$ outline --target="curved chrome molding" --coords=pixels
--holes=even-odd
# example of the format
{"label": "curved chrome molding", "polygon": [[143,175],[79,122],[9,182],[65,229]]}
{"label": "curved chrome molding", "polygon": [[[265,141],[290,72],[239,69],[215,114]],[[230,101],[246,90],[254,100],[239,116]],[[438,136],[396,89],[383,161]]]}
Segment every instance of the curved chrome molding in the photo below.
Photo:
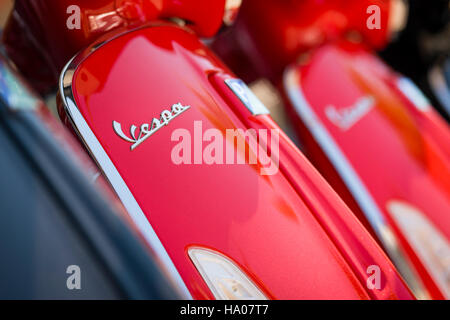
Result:
{"label": "curved chrome molding", "polygon": [[429,299],[429,295],[419,278],[411,267],[404,252],[400,247],[397,239],[391,228],[387,223],[377,204],[343,152],[317,116],[305,97],[302,91],[301,85],[297,79],[298,73],[291,67],[286,70],[283,79],[283,86],[295,110],[301,119],[334,167],[344,182],[366,217],[383,245],[388,254],[407,282],[417,299]]}
{"label": "curved chrome molding", "polygon": [[115,38],[125,34],[121,33],[106,41],[91,46],[85,50],[79,53],[73,58],[69,62],[64,68],[59,79],[59,89],[65,110],[73,127],[80,139],[86,147],[98,166],[113,188],[139,230],[159,260],[166,269],[165,271],[176,287],[184,299],[193,299],[182,278],[164,247],[150,223],[123,179],[104,149],[90,128],[77,106],[73,94],[72,85],[74,73],[80,64],[93,52]]}

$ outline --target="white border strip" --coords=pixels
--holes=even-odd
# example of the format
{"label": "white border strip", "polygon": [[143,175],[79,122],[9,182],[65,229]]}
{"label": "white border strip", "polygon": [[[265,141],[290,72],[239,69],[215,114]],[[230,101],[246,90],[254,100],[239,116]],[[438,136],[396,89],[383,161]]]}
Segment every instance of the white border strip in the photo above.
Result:
{"label": "white border strip", "polygon": [[418,299],[428,299],[429,295],[426,290],[421,281],[400,247],[394,233],[386,222],[385,218],[368,190],[336,142],[321,122],[319,118],[309,104],[304,95],[298,78],[299,74],[293,67],[286,69],[283,79],[284,88],[297,113],[322,149],[344,182],[354,198],[362,210],[388,254]]}
{"label": "white border strip", "polygon": [[[87,147],[117,194],[138,229],[152,249],[166,270],[169,276],[184,299],[193,299],[182,278],[164,247],[153,228],[120,174],[87,123],[73,100],[72,83],[71,77],[69,83],[64,83],[66,74],[68,78],[73,76],[73,71],[69,69],[73,62],[72,59],[64,69],[61,75],[60,82],[60,92],[67,112],[79,137]],[[67,90],[70,90],[70,95],[67,95]]]}
{"label": "white border strip", "polygon": [[374,200],[365,186],[346,157],[313,110],[304,96],[299,83],[295,77],[298,75],[296,71],[287,69],[284,79],[284,87],[295,109],[305,124],[342,178],[356,200],[367,216],[367,218],[376,231],[378,236],[386,224],[384,217]]}

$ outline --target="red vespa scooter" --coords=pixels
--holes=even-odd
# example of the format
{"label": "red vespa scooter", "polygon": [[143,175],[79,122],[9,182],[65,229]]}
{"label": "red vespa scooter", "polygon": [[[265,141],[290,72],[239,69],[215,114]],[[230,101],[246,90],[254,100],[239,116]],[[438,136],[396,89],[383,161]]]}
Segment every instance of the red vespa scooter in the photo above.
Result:
{"label": "red vespa scooter", "polygon": [[214,48],[234,70],[248,82],[263,76],[270,79],[283,95],[296,131],[308,156],[340,195],[378,239],[419,298],[450,298],[450,135],[448,126],[433,109],[428,101],[412,82],[394,72],[373,54],[373,50],[384,46],[391,35],[390,31],[402,24],[397,13],[402,9],[400,1],[335,1],[245,0],[234,27],[214,44]]}
{"label": "red vespa scooter", "polygon": [[[46,61],[47,85],[51,87],[52,70],[59,70],[70,55],[75,55],[62,70],[60,81],[60,116],[76,133],[111,185],[149,245],[170,272],[169,276],[186,297],[208,299],[412,299],[412,295],[385,254],[348,208],[273,121],[265,108],[246,86],[217,59],[199,38],[213,35],[221,25],[226,1],[80,1],[78,9],[73,7],[74,0],[44,0],[18,1],[6,35],[8,49],[12,58],[23,72],[38,79],[37,71],[27,65],[27,52],[40,52],[41,61]],[[80,29],[66,28],[67,8],[72,7],[70,13],[79,13]]]}

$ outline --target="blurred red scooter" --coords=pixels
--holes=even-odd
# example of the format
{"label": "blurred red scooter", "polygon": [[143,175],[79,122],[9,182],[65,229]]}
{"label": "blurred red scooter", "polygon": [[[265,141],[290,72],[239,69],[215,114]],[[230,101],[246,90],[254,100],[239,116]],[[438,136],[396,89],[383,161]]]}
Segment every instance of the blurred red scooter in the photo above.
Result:
{"label": "blurred red scooter", "polygon": [[5,35],[6,49],[19,68],[42,93],[56,84],[55,77],[62,71],[59,84],[61,118],[78,136],[109,182],[143,236],[170,272],[169,276],[186,297],[201,299],[409,299],[412,295],[382,250],[335,193],[272,120],[266,109],[245,85],[230,72],[199,39],[213,35],[221,25],[223,16],[232,17],[236,9],[232,2],[189,0],[147,0],[85,1],[63,0],[18,0]]}
{"label": "blurred red scooter", "polygon": [[282,94],[297,133],[308,156],[340,195],[378,239],[419,298],[450,298],[450,132],[448,126],[433,109],[428,101],[410,80],[394,72],[375,55],[373,50],[383,47],[404,22],[406,12],[402,2],[378,0],[368,1],[266,0],[244,0],[236,24],[212,45],[234,71],[249,82],[261,77],[270,79]]}

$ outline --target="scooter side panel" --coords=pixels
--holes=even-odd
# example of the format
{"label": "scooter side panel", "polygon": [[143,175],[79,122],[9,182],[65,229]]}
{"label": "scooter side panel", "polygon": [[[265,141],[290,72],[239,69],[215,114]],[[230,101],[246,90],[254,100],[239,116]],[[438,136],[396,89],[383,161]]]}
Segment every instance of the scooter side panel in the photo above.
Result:
{"label": "scooter side panel", "polygon": [[[298,132],[303,137],[313,137],[313,141],[309,141],[309,155],[326,178],[338,173],[343,183],[334,181],[333,185],[339,193],[345,194],[349,191],[385,246],[389,246],[389,237],[385,234],[386,228],[394,232],[416,269],[426,274],[422,279],[432,296],[439,298],[449,297],[448,275],[449,265],[444,263],[450,256],[449,240],[450,234],[450,190],[448,182],[450,177],[449,147],[450,139],[448,127],[431,108],[426,100],[408,80],[397,76],[370,53],[358,46],[344,43],[337,45],[327,45],[315,51],[303,65],[291,67],[285,74],[285,89],[295,112],[302,122]],[[423,233],[423,239],[414,245],[418,233]],[[421,227],[419,221],[426,221],[428,227]],[[411,221],[407,227],[405,219]],[[439,239],[432,240],[435,234]]]}
{"label": "scooter side panel", "polygon": [[[218,91],[219,80],[229,73],[201,43],[194,34],[177,27],[162,25],[130,32],[102,45],[85,57],[78,56],[75,70],[67,69],[62,81],[70,78],[72,99],[64,99],[69,116],[95,158],[100,164],[118,194],[145,234],[150,232],[153,239],[160,242],[156,249],[167,253],[163,258],[171,262],[194,298],[213,298],[211,294],[187,255],[187,250],[194,246],[212,249],[229,257],[252,279],[268,298],[368,299],[372,295],[365,287],[336,245],[311,212],[311,204],[306,204],[280,169],[269,175],[263,174],[262,164],[237,164],[237,157],[245,157],[237,146],[226,138],[226,130],[249,129],[249,121],[266,129],[263,122],[242,103],[237,106],[230,107],[230,97],[238,98],[230,89]],[[233,150],[236,159],[227,165],[224,150],[223,163],[208,164],[204,152],[211,141],[205,141],[204,135],[214,129],[219,132],[219,146]],[[391,277],[397,273],[388,264],[382,271],[390,276],[381,282],[392,298],[410,298],[408,291],[399,283],[392,282]],[[159,119],[162,113],[179,104],[187,108],[149,135],[153,128],[153,118]],[[361,247],[366,242],[372,243],[370,236],[362,231]],[[89,132],[90,136],[83,136],[83,132]],[[318,174],[313,179],[322,179]],[[252,137],[245,144],[251,144]]]}

